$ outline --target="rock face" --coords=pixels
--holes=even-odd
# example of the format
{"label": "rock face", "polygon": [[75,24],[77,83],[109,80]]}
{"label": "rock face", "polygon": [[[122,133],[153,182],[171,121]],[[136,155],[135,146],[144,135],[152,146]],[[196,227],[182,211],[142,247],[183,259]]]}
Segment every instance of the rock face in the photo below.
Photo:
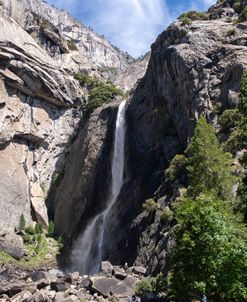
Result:
{"label": "rock face", "polygon": [[0,54],[1,58],[0,75],[1,116],[0,121],[0,144],[1,148],[0,155],[0,226],[11,227],[18,227],[20,215],[23,214],[28,224],[34,219],[44,225],[48,223],[47,212],[44,201],[55,171],[59,170],[59,161],[64,157],[64,150],[80,119],[80,113],[76,108],[83,100],[83,93],[78,84],[67,72],[59,67],[39,46],[13,19],[3,15],[0,20]]}
{"label": "rock face", "polygon": [[120,88],[124,91],[129,91],[133,90],[135,85],[136,85],[137,81],[143,78],[146,72],[148,64],[150,57],[150,53],[149,51],[146,55],[141,58],[136,60],[129,64],[127,68],[122,72],[113,78],[114,83]]}
{"label": "rock face", "polygon": [[128,61],[133,59],[127,54],[122,52],[110,44],[105,38],[98,35],[73,18],[66,11],[61,11],[41,0],[34,0],[36,1],[26,0],[21,1],[15,0],[2,0],[5,13],[11,17],[35,38],[41,46],[49,52],[59,64],[66,68],[77,72],[79,70],[90,72],[94,69],[98,69],[98,73],[105,73],[106,76],[110,76],[120,70],[124,70],[128,65]]}
{"label": "rock face", "polygon": [[4,234],[0,236],[0,250],[3,250],[4,252],[17,259],[20,259],[24,254],[24,248],[23,241],[22,237],[13,233],[11,234]]}
{"label": "rock face", "polygon": [[[199,115],[203,113],[212,123],[217,124],[217,108],[221,107],[221,110],[236,107],[243,70],[247,68],[247,23],[235,24],[236,17],[234,13],[232,21],[229,20],[229,16],[207,21],[195,21],[189,26],[183,26],[179,21],[173,24],[159,36],[153,45],[148,69],[146,74],[139,84],[129,104],[127,112],[128,126],[128,166],[130,181],[136,183],[130,196],[135,196],[136,200],[143,201],[154,194],[160,183],[169,160],[176,154],[183,152],[193,132],[194,127]],[[161,223],[161,211],[175,198],[171,194],[170,199],[165,197],[159,201],[160,210],[148,215],[142,214],[133,222],[129,239],[129,254],[136,263],[148,266],[149,273],[155,273],[166,269],[166,252],[171,243],[169,232],[169,223]],[[134,246],[133,242],[139,242],[138,246]]]}
{"label": "rock face", "polygon": [[54,196],[52,193],[47,202],[51,212],[53,212],[56,232],[68,238],[74,238],[78,233],[81,227],[83,228],[91,217],[103,207],[107,197],[110,179],[110,169],[111,155],[115,121],[119,102],[114,104],[104,106],[98,109],[91,115],[90,119],[83,122],[80,130],[76,139],[72,145],[67,159],[67,163],[63,172],[63,176],[58,187],[54,187]]}
{"label": "rock face", "polygon": [[86,89],[82,89],[72,75],[79,71],[109,78],[115,74],[123,71],[129,64],[130,57],[115,48],[105,39],[97,35],[93,31],[74,19],[66,12],[60,11],[43,1],[37,0],[33,1],[3,0],[0,6],[1,13],[0,26],[0,56],[1,60],[0,73],[0,109],[1,113],[0,122],[0,212],[0,226],[4,225],[10,228],[18,227],[20,215],[23,214],[28,225],[34,220],[47,226],[48,222],[47,208],[44,203],[51,186],[58,185],[64,166],[66,152],[76,133],[82,114],[79,108],[85,101]]}

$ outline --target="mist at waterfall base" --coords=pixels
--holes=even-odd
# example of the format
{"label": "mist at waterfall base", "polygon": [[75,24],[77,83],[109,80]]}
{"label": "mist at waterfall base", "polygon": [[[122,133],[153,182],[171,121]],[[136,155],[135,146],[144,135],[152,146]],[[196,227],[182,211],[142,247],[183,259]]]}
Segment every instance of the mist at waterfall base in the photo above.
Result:
{"label": "mist at waterfall base", "polygon": [[95,274],[99,271],[101,262],[104,256],[105,240],[106,242],[105,231],[108,225],[108,221],[111,221],[111,210],[116,202],[123,184],[124,164],[124,157],[125,135],[126,130],[125,119],[125,100],[119,106],[116,122],[115,135],[114,148],[111,166],[111,177],[112,175],[111,187],[109,191],[109,195],[105,209],[94,217],[88,224],[85,229],[74,244],[71,259],[72,265],[71,269],[74,271],[78,271],[82,274]]}

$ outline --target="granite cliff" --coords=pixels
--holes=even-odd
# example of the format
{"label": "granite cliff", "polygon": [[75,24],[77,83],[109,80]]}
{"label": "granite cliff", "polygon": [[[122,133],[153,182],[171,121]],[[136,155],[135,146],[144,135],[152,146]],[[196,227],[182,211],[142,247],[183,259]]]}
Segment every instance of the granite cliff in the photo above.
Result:
{"label": "granite cliff", "polygon": [[[122,263],[126,262],[147,266],[149,273],[166,272],[167,266],[167,253],[172,242],[171,237],[171,225],[169,221],[162,220],[161,213],[165,208],[172,209],[172,202],[180,193],[178,186],[164,186],[164,172],[172,158],[185,150],[190,139],[199,116],[202,114],[217,127],[218,109],[222,112],[226,109],[235,108],[238,102],[241,77],[247,66],[246,48],[247,44],[246,36],[247,30],[246,22],[235,23],[239,14],[229,5],[218,4],[209,9],[206,20],[195,20],[190,24],[186,25],[181,21],[177,21],[169,26],[157,39],[153,45],[146,74],[139,82],[128,102],[127,113],[127,134],[126,151],[125,182],[115,208],[115,215],[111,218],[114,226],[111,230],[114,244],[109,248],[107,256],[113,263]],[[74,170],[79,169],[78,164],[82,161],[81,154],[75,151],[76,145],[81,145],[79,136],[73,146],[73,152],[65,170],[69,169],[71,173],[65,173],[60,185],[55,193],[55,218],[57,231],[64,235],[69,234],[69,241],[75,237],[75,230],[83,230],[87,221],[97,213],[106,199],[106,189],[110,182],[109,176],[104,168],[107,160],[102,150],[107,150],[108,157],[111,150],[111,144],[107,134],[104,141],[98,139],[97,148],[89,143],[87,153],[83,158],[87,164],[88,154],[94,154],[97,164],[92,160],[88,167],[82,162],[80,183],[85,185],[78,187],[78,182],[73,186],[70,179],[79,179],[72,176]],[[153,194],[158,202],[158,210],[150,213],[143,212],[142,203]],[[128,81],[128,74],[133,67],[129,66],[124,72],[120,83],[124,86]],[[73,218],[67,224],[67,214],[71,208],[81,210],[71,213]],[[88,175],[98,175],[86,185],[85,183]],[[99,124],[105,110],[99,113]],[[70,192],[70,201],[65,197],[67,191]],[[102,131],[108,133],[106,129],[101,127]]]}
{"label": "granite cliff", "polygon": [[[61,12],[42,1],[32,1],[2,0],[2,15],[0,21],[0,80],[1,90],[0,109],[1,113],[0,160],[1,226],[17,227],[20,215],[24,214],[27,222],[37,221],[47,226],[48,221],[47,208],[50,217],[55,223],[56,236],[62,235],[66,240],[64,257],[68,260],[71,246],[90,220],[105,206],[111,180],[110,167],[113,145],[116,115],[120,98],[95,110],[90,117],[83,115],[80,107],[87,102],[88,89],[73,78],[73,74],[78,71],[112,81],[124,90],[131,90],[127,103],[127,131],[125,151],[125,182],[115,206],[110,224],[112,240],[107,244],[106,258],[115,264],[133,263],[146,266],[150,274],[167,271],[168,252],[172,244],[171,233],[173,222],[162,218],[162,211],[166,208],[171,211],[173,201],[181,194],[178,183],[167,184],[164,173],[172,158],[186,149],[198,118],[202,113],[218,130],[218,112],[238,105],[241,76],[247,67],[247,21],[236,22],[240,13],[233,8],[233,1],[220,1],[209,9],[204,20],[193,20],[187,23],[178,20],[172,24],[160,35],[152,46],[151,52],[142,59],[133,61],[128,55],[119,51],[103,38],[73,19],[65,12]],[[159,204],[155,211],[143,212],[142,205],[144,201],[153,196]]]}

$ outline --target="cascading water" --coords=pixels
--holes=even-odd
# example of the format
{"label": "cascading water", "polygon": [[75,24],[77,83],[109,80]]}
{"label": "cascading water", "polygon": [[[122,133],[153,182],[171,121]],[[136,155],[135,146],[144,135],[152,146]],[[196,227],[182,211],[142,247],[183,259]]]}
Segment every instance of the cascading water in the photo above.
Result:
{"label": "cascading water", "polygon": [[82,234],[78,239],[74,247],[72,254],[72,269],[76,271],[76,270],[83,274],[96,274],[99,270],[104,248],[104,239],[105,231],[109,217],[108,217],[114,204],[117,199],[123,184],[124,164],[125,129],[125,100],[119,106],[116,122],[114,150],[111,166],[111,171],[112,179],[110,192],[105,209],[91,220]]}

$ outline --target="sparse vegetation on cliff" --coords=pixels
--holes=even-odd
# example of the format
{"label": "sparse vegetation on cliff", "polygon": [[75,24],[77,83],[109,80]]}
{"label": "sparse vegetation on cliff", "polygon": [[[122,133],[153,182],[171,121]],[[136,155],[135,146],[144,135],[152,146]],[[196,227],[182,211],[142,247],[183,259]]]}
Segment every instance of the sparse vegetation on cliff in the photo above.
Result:
{"label": "sparse vegetation on cliff", "polygon": [[208,15],[205,13],[192,10],[193,11],[190,11],[179,16],[179,20],[184,24],[190,24],[193,22],[191,21],[198,20],[206,20],[208,19]]}
{"label": "sparse vegetation on cliff", "polygon": [[68,40],[66,41],[68,46],[69,50],[74,51],[78,50],[77,46],[74,40],[70,39],[72,40]]}
{"label": "sparse vegetation on cliff", "polygon": [[89,91],[89,94],[88,101],[82,109],[85,115],[88,116],[97,108],[103,105],[103,104],[111,102],[116,96],[122,96],[124,95],[123,91],[119,89],[112,83],[108,81],[109,82],[104,82],[94,77],[87,76],[82,74],[75,74],[74,77],[79,81],[81,85],[87,87]]}
{"label": "sparse vegetation on cliff", "polygon": [[158,205],[156,201],[154,199],[150,198],[151,199],[147,199],[143,204],[142,207],[144,211],[148,213],[153,212],[158,209]]}

